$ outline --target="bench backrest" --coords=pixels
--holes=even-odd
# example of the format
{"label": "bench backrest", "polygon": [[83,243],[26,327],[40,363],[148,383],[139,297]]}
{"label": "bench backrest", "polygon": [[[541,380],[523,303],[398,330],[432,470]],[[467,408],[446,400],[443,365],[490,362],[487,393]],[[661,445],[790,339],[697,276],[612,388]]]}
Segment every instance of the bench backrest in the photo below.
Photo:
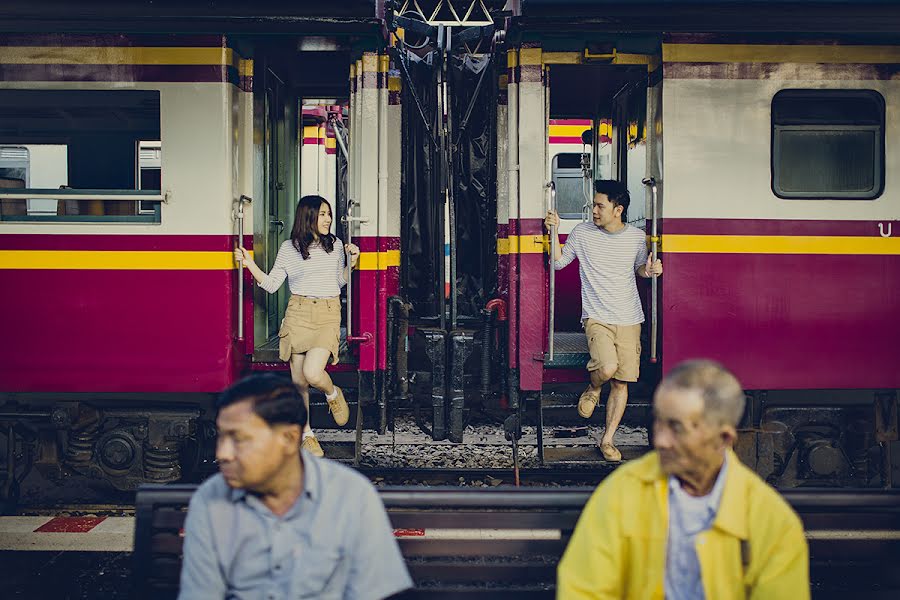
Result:
{"label": "bench backrest", "polygon": [[[504,599],[553,598],[557,565],[591,490],[587,489],[431,488],[380,488],[380,494],[398,536],[398,542],[417,587],[401,596],[406,599],[458,597]],[[181,564],[182,530],[188,503],[197,486],[191,485],[142,486],[137,495],[133,571],[137,598],[173,598],[177,596]]]}

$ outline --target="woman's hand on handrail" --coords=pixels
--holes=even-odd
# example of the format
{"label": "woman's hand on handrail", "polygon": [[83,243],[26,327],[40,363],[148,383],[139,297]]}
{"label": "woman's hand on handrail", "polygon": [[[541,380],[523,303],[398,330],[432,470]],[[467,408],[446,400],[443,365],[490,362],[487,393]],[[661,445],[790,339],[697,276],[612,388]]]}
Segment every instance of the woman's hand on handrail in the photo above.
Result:
{"label": "woman's hand on handrail", "polygon": [[352,243],[345,244],[345,249],[350,258],[350,268],[354,268],[358,263],[360,255],[360,250],[358,246]]}

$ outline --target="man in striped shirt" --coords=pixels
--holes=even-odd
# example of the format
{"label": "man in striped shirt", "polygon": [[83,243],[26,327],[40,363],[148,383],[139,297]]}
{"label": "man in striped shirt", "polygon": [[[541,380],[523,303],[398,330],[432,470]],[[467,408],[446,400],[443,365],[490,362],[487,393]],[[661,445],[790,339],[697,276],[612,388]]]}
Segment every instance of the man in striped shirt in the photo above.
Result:
{"label": "man in striped shirt", "polygon": [[[582,321],[588,340],[590,359],[587,365],[590,375],[590,384],[578,401],[578,413],[588,419],[599,402],[602,385],[609,380],[611,389],[606,410],[606,428],[599,442],[600,449],[606,461],[619,462],[622,455],[612,441],[624,413],[628,394],[627,382],[637,382],[640,363],[640,331],[644,316],[636,284],[636,275],[646,278],[663,274],[661,260],[651,261],[648,254],[644,231],[627,224],[627,212],[630,202],[629,192],[623,183],[613,180],[596,180],[591,222],[578,224],[568,237],[565,246],[555,245],[554,268],[560,270],[578,258],[581,284]],[[559,216],[551,210],[544,221],[548,230],[559,224]]]}

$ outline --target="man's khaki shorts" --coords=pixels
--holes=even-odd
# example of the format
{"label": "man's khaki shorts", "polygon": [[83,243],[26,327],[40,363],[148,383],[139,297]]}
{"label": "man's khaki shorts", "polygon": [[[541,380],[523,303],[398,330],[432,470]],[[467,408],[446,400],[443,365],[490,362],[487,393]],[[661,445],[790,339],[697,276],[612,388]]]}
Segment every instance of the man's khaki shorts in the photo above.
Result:
{"label": "man's khaki shorts", "polygon": [[640,341],[641,324],[629,325],[608,325],[592,319],[585,319],[584,326],[591,358],[587,365],[589,371],[597,370],[607,365],[618,365],[613,378],[625,382],[637,382],[639,374],[641,346]]}

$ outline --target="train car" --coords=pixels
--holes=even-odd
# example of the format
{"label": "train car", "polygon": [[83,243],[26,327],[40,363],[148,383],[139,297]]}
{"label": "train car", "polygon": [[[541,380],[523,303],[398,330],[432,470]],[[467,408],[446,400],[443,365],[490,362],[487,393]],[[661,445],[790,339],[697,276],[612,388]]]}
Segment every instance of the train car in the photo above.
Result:
{"label": "train car", "polygon": [[[736,372],[750,398],[739,448],[745,460],[776,485],[890,486],[896,482],[896,415],[900,380],[896,294],[900,265],[893,236],[897,227],[899,191],[892,186],[891,143],[898,92],[891,76],[897,65],[897,39],[873,32],[882,26],[870,20],[851,33],[837,19],[847,7],[814,8],[825,32],[805,33],[791,11],[781,11],[779,25],[794,34],[777,34],[758,24],[744,32],[727,9],[704,22],[713,30],[674,19],[656,36],[628,35],[596,18],[607,8],[624,20],[628,16],[606,3],[556,6],[532,1],[507,38],[511,83],[516,77],[516,101],[510,89],[510,145],[518,138],[517,194],[510,182],[510,204],[518,197],[520,225],[539,235],[538,219],[546,203],[539,175],[541,161],[525,150],[533,136],[525,124],[558,105],[570,110],[583,98],[581,117],[594,119],[612,113],[612,177],[626,181],[634,199],[645,198],[647,240],[657,243],[667,270],[648,299],[644,373],[637,389],[683,359],[702,357],[717,359]],[[518,344],[521,386],[541,391],[543,408],[557,408],[547,382],[560,381],[578,353],[564,330],[538,337],[520,330]],[[519,276],[518,302],[546,290],[547,265],[520,253],[520,268],[544,272],[545,278]],[[581,460],[587,457],[554,443],[544,451],[544,459]],[[540,308],[524,301],[519,322],[550,321]],[[667,11],[658,5],[641,27],[652,29]],[[547,360],[552,337],[558,346],[554,359]],[[568,31],[567,43],[559,40],[559,29]],[[542,364],[528,359],[545,353]]]}
{"label": "train car", "polygon": [[[644,230],[666,264],[665,276],[640,288],[645,301],[642,370],[626,420],[645,426],[651,394],[662,372],[687,357],[717,358],[738,374],[750,397],[739,449],[744,460],[776,485],[897,486],[898,337],[898,196],[891,151],[899,95],[893,77],[900,61],[900,14],[888,4],[796,3],[761,18],[753,8],[729,2],[455,2],[350,2],[329,8],[271,1],[248,8],[232,1],[146,8],[136,0],[110,10],[89,1],[49,17],[15,1],[0,12],[0,267],[7,283],[0,298],[6,344],[0,345],[0,421],[5,427],[6,498],[32,465],[51,478],[74,472],[129,490],[144,481],[175,481],[208,461],[215,434],[210,407],[214,394],[251,370],[287,370],[277,359],[278,330],[289,292],[268,295],[237,269],[231,250],[242,242],[266,271],[288,234],[298,196],[316,192],[334,203],[336,234],[359,245],[363,255],[345,294],[340,363],[330,369],[351,400],[351,428],[388,432],[397,414],[408,411],[434,440],[464,441],[467,421],[479,413],[503,421],[511,439],[536,424],[540,461],[598,465],[603,461],[593,443],[572,445],[548,434],[554,420],[576,421],[574,402],[588,378],[576,266],[552,275],[543,216],[556,201],[563,238],[583,218],[592,178],[624,180],[633,198],[628,221]],[[332,457],[359,458],[359,447],[353,446],[325,448]],[[312,424],[319,427],[328,418],[314,398]]]}
{"label": "train car", "polygon": [[[23,15],[0,38],[0,188],[0,266],[7,278],[0,306],[4,321],[0,368],[0,419],[5,425],[4,459],[11,465],[4,479],[3,496],[13,497],[22,474],[33,466],[52,479],[70,473],[104,481],[119,489],[132,489],[144,481],[174,481],[208,458],[214,433],[208,412],[215,394],[253,368],[270,368],[272,339],[284,310],[285,290],[274,296],[255,292],[250,279],[238,271],[231,252],[238,242],[254,250],[258,262],[270,269],[276,249],[289,233],[295,202],[302,193],[321,193],[334,202],[340,194],[332,128],[310,123],[323,111],[346,121],[340,107],[303,107],[306,98],[350,98],[350,69],[359,63],[366,78],[377,71],[378,21],[367,4],[323,44],[320,35],[330,25],[307,13],[305,30],[282,39],[248,33],[211,35],[179,32],[166,8],[150,28],[171,33],[150,33],[137,26],[128,34],[106,32],[99,15],[90,20],[85,33],[64,33],[80,16],[69,13],[61,25],[34,18],[30,34]],[[341,368],[349,374],[374,362],[363,353],[362,362],[350,353]],[[373,250],[366,248],[362,269],[379,269]],[[134,16],[137,4],[119,7],[119,17]],[[315,144],[304,138],[304,126],[316,128]],[[205,21],[226,16],[206,6]],[[363,275],[361,298],[373,292]],[[362,327],[367,316],[355,316]]]}

